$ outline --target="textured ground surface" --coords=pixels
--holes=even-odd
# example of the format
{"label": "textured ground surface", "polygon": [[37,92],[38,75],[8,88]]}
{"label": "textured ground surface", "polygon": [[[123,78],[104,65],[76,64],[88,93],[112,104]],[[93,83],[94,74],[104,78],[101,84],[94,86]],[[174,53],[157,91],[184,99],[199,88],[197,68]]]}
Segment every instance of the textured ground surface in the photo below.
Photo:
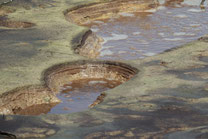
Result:
{"label": "textured ground surface", "polygon": [[[113,89],[106,92],[106,96],[104,102],[87,111],[78,113],[62,115],[43,115],[34,117],[30,116],[0,116],[0,131],[15,134],[18,138],[29,137],[46,137],[49,139],[66,139],[71,138],[75,139],[82,138],[100,138],[104,137],[109,138],[149,138],[153,137],[158,138],[168,138],[172,139],[179,138],[208,138],[208,112],[207,108],[208,96],[208,40],[205,36],[204,38],[159,55],[141,60],[125,61],[121,61],[136,68],[140,71],[133,79]],[[7,18],[11,21],[29,22],[36,25],[32,27],[23,29],[0,27],[0,93],[4,93],[10,91],[19,87],[39,85],[43,82],[42,78],[45,70],[57,64],[73,61],[87,59],[74,53],[72,48],[86,31],[87,29],[73,24],[66,21],[63,13],[66,9],[89,2],[84,0],[54,1],[43,1],[29,1],[17,0],[1,7],[0,14],[3,15],[10,13]]]}

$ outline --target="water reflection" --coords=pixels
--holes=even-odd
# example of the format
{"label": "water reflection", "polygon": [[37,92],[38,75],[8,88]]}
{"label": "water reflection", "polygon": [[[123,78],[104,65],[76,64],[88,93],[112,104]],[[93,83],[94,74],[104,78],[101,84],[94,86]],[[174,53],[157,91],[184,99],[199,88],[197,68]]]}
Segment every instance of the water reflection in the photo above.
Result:
{"label": "water reflection", "polygon": [[14,113],[18,115],[32,115],[49,114],[47,113],[54,114],[65,114],[70,113],[83,111],[88,109],[88,108],[97,98],[102,92],[113,88],[121,84],[122,82],[115,80],[109,80],[102,78],[97,79],[89,78],[91,79],[86,79],[76,80],[65,85],[63,87],[61,91],[57,96],[62,102],[61,103],[45,104],[39,104],[27,107],[28,108],[15,110]]}
{"label": "water reflection", "polygon": [[51,109],[49,113],[59,114],[63,114],[77,112],[83,111],[88,109],[89,105],[91,105],[97,98],[102,92],[113,88],[121,84],[121,82],[115,80],[97,79],[83,79],[81,80],[76,80],[65,85],[63,87],[60,94],[58,94],[58,98],[61,99],[62,102],[58,104],[54,107]]}

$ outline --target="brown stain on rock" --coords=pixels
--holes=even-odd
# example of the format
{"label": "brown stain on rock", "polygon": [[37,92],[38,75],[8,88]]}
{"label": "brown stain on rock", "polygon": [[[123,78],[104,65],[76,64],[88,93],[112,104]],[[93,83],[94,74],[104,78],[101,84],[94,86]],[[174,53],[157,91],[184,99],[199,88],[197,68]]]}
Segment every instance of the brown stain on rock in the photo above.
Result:
{"label": "brown stain on rock", "polygon": [[65,16],[68,21],[81,25],[86,24],[84,23],[90,22],[94,20],[103,19],[108,19],[117,15],[118,13],[123,12],[136,12],[145,10],[153,8],[157,6],[157,3],[153,3],[152,0],[141,1],[133,0],[117,0],[115,1],[111,1],[100,3],[98,3],[76,7],[65,12]]}
{"label": "brown stain on rock", "polygon": [[103,78],[109,80],[117,80],[123,83],[124,82],[130,79],[139,72],[138,71],[137,69],[126,64],[118,62],[102,61],[78,61],[64,65],[58,65],[48,70],[45,74],[45,79],[44,79],[47,85],[54,93],[58,93],[63,85],[74,80],[87,79],[92,78],[96,79]]}
{"label": "brown stain on rock", "polygon": [[[34,105],[42,104],[59,103],[60,101],[55,95],[51,93],[50,89],[46,87],[39,87],[31,86],[29,87],[25,87],[13,90],[13,91],[5,93],[0,96],[0,114],[21,114],[24,108],[25,109]],[[22,115],[24,113],[23,111]]]}
{"label": "brown stain on rock", "polygon": [[29,28],[35,26],[35,24],[28,22],[17,21],[5,20],[1,20],[0,22],[0,26],[6,27],[9,28],[17,28],[15,29],[19,28],[21,29],[24,28]]}

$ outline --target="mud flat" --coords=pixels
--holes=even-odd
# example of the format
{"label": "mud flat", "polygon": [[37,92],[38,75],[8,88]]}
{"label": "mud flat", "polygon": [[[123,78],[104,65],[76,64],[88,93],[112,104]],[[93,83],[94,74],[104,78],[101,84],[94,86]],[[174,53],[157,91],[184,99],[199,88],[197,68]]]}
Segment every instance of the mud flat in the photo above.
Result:
{"label": "mud flat", "polygon": [[[0,137],[35,138],[46,138],[50,139],[61,138],[65,139],[72,138],[154,138],[178,138],[182,137],[193,138],[207,138],[208,113],[207,108],[208,75],[207,71],[208,59],[208,50],[207,35],[197,40],[157,55],[143,59],[137,59],[119,62],[111,61],[90,60],[74,53],[74,47],[79,45],[83,35],[89,30],[66,21],[63,13],[64,9],[74,8],[80,5],[89,5],[90,1],[57,1],[41,3],[42,2],[22,2],[27,6],[18,8],[15,12],[8,15],[8,19],[15,21],[21,21],[35,23],[34,27],[26,29],[14,29],[1,27],[0,42],[1,42],[0,53],[0,69],[1,97],[11,96],[11,101],[0,101],[6,105],[10,103],[19,103],[17,98],[23,96],[30,103],[36,100],[41,103],[46,100],[56,100],[55,94],[59,92],[61,86],[68,82],[66,77],[71,80],[81,75],[89,75],[93,78],[99,78],[104,77],[108,80],[113,77],[117,80],[125,83],[107,91],[104,91],[98,99],[102,101],[99,105],[82,112],[70,114],[45,114],[37,116],[3,115],[0,118]],[[14,97],[11,91],[16,89],[18,95]],[[17,105],[18,107],[27,106],[28,103]],[[42,99],[49,95],[51,99]],[[78,66],[69,65],[71,63],[80,65]],[[32,97],[39,99],[27,99]],[[101,74],[94,74],[98,72],[99,70]],[[11,4],[11,8],[16,7]],[[93,4],[100,1],[94,1]]]}

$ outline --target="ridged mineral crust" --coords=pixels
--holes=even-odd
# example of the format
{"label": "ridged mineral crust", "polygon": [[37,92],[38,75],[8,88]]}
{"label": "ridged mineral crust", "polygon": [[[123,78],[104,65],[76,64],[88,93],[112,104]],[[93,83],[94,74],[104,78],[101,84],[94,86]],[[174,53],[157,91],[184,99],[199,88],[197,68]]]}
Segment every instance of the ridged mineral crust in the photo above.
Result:
{"label": "ridged mineral crust", "polygon": [[124,82],[130,79],[136,74],[137,74],[138,70],[132,67],[125,64],[120,63],[116,62],[85,62],[83,61],[75,65],[71,64],[70,66],[64,66],[54,70],[52,73],[48,73],[47,77],[45,78],[46,82],[49,87],[53,92],[58,93],[58,92],[63,85],[74,80],[88,79],[92,78],[97,79],[104,78],[102,79],[113,80],[117,80],[121,82]]}
{"label": "ridged mineral crust", "polygon": [[27,87],[25,88],[20,88],[11,92],[6,93],[0,96],[0,114],[5,114],[7,115],[16,114],[16,112],[31,106],[41,104],[52,104],[59,103],[60,101],[50,90],[45,87]]}
{"label": "ridged mineral crust", "polygon": [[100,62],[80,61],[76,61],[78,62],[71,63],[64,65],[57,66],[50,69],[45,73],[45,86],[39,87],[33,86],[20,88],[4,94],[0,96],[0,114],[15,114],[25,108],[30,107],[34,105],[47,104],[55,104],[60,102],[56,95],[64,85],[75,80],[90,79],[98,79],[117,80],[120,82],[124,82],[132,78],[138,71],[138,70],[128,65],[116,62]]}
{"label": "ridged mineral crust", "polygon": [[98,4],[97,3],[88,5],[88,6],[79,7],[69,10],[70,11],[65,14],[66,15],[66,19],[77,24],[82,25],[86,23],[93,22],[91,21],[100,19],[98,20],[108,19],[110,18],[118,15],[118,13],[123,12],[137,12],[146,10],[152,8],[156,7],[157,3],[153,3],[152,0],[145,0],[147,1],[141,0],[113,0],[115,1],[111,1]]}

